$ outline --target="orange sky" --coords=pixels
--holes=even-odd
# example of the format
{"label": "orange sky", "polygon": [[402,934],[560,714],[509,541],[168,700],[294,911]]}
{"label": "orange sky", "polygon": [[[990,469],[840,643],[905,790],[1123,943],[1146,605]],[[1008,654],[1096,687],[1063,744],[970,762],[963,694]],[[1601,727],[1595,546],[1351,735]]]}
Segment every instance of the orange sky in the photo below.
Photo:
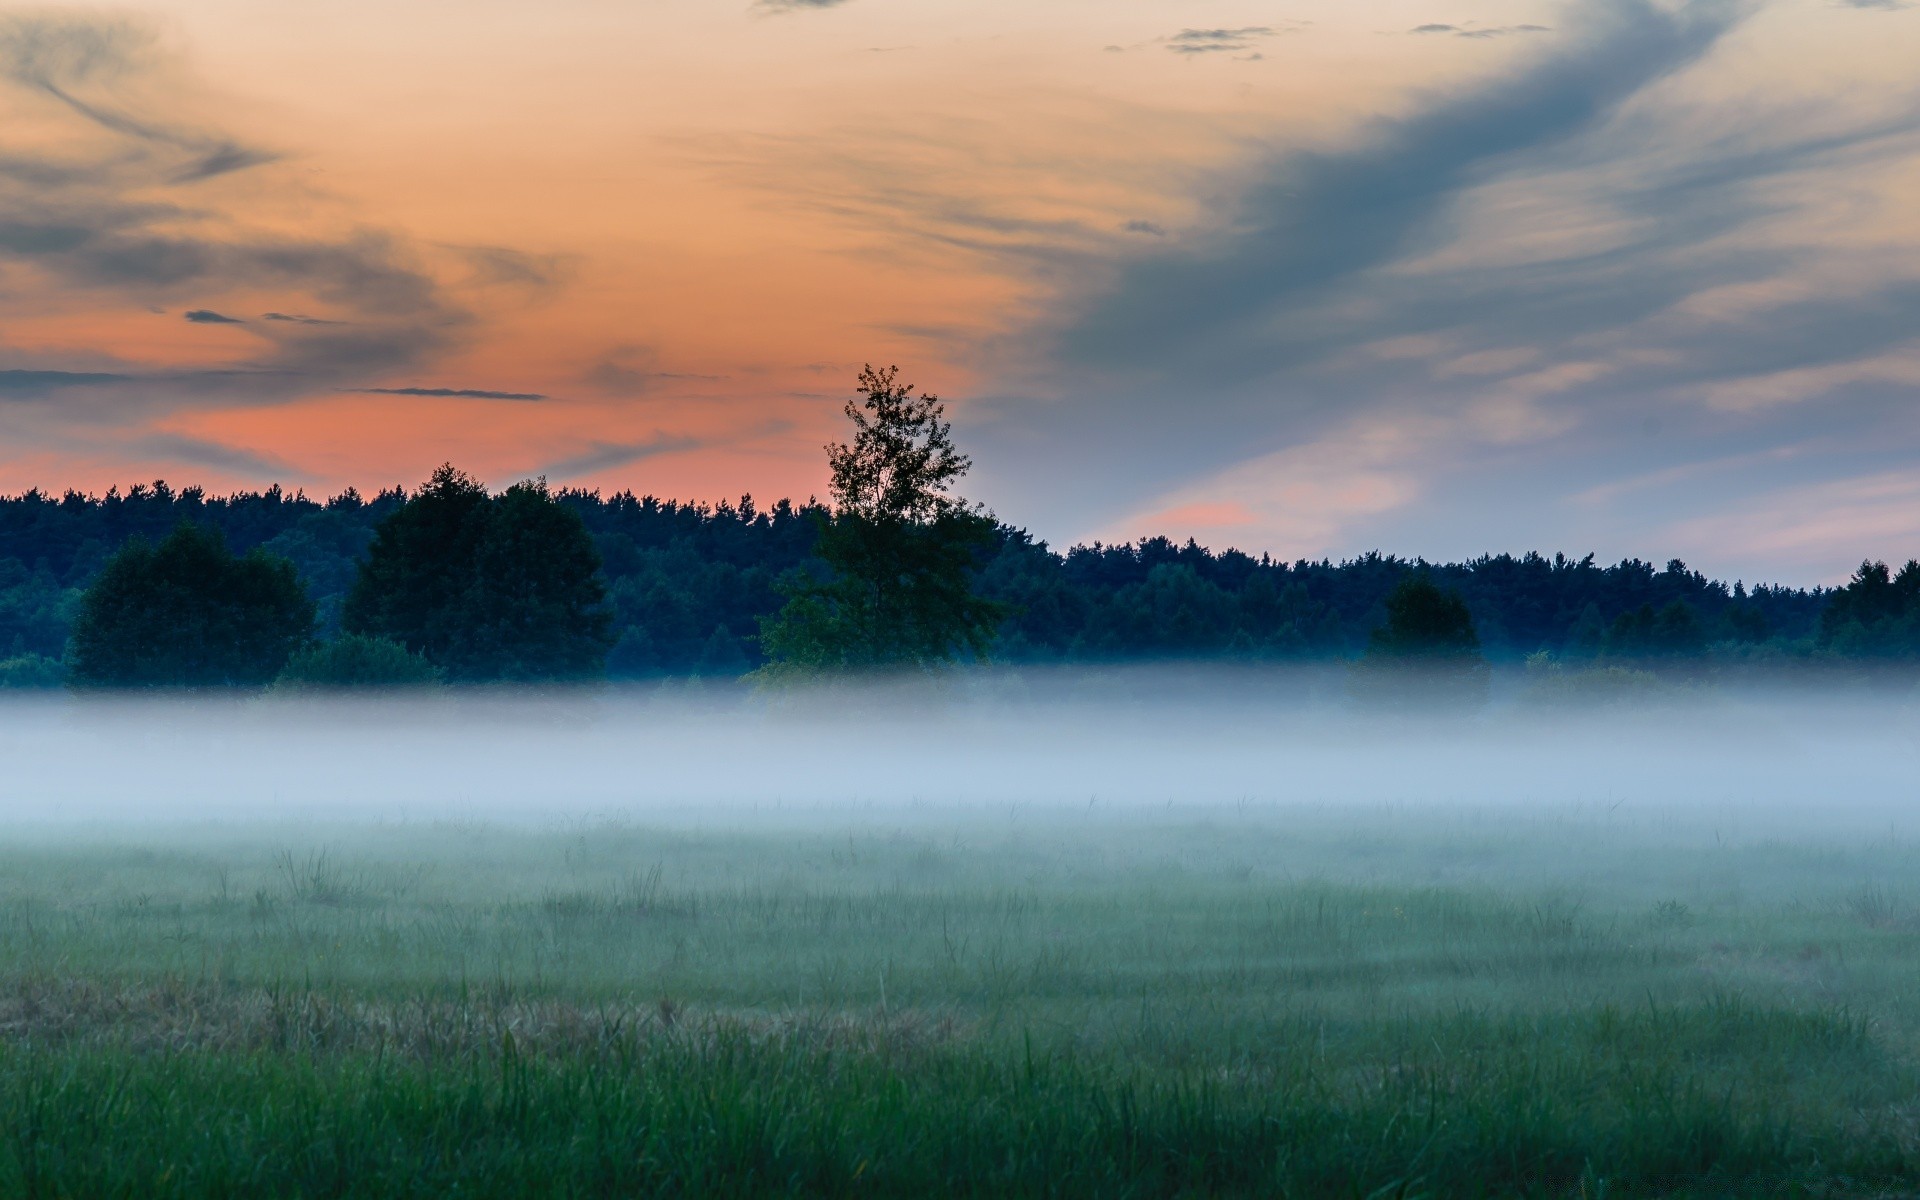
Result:
{"label": "orange sky", "polygon": [[[980,494],[1006,517],[1056,539],[1166,532],[1290,555],[1543,548],[1689,555],[1724,570],[1821,578],[1920,538],[1920,430],[1906,416],[1920,373],[1912,327],[1865,337],[1845,306],[1874,296],[1881,321],[1920,315],[1920,160],[1911,64],[1920,60],[1920,12],[1892,0],[1781,3],[1368,0],[1340,5],[1159,0],[791,3],[442,0],[302,8],[227,0],[174,1],[0,17],[0,488],[92,488],[158,476],[228,488],[281,480],[315,492],[416,481],[446,458],[499,485],[519,476],[692,498],[817,493],[842,397],[861,361],[892,362],[952,400]],[[1823,507],[1782,529],[1797,496]]]}

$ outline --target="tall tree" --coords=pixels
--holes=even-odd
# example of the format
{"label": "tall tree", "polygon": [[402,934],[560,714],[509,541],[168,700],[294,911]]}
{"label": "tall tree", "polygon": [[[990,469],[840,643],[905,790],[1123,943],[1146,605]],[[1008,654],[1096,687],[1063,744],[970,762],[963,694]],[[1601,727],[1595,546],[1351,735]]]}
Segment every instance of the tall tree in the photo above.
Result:
{"label": "tall tree", "polygon": [[828,444],[833,510],[823,521],[816,553],[831,572],[826,580],[796,573],[782,582],[786,606],[762,623],[761,648],[773,663],[806,669],[932,666],[966,655],[983,656],[1006,609],[975,592],[975,576],[985,550],[995,542],[994,519],[954,494],[953,486],[972,464],[954,445],[940,398],[900,382],[897,367],[863,369],[844,411],[855,429],[852,442]]}
{"label": "tall tree", "polygon": [[458,677],[523,680],[592,678],[603,673],[608,653],[617,638],[600,573],[601,556],[579,515],[555,501],[543,479],[517,483],[492,500],[478,544],[472,582],[461,611],[460,634],[447,667]]}
{"label": "tall tree", "polygon": [[483,484],[448,464],[442,464],[412,496],[378,523],[342,610],[342,627],[346,633],[389,638],[445,668],[460,641],[467,598],[473,587],[476,563],[491,501]]}
{"label": "tall tree", "polygon": [[312,637],[316,612],[290,561],[257,548],[236,558],[218,532],[184,522],[156,546],[136,537],[110,557],[82,600],[68,652],[69,678],[81,686],[130,687],[262,686],[273,679],[294,652]]}
{"label": "tall tree", "polygon": [[347,633],[391,639],[461,681],[575,679],[600,675],[614,639],[597,550],[579,515],[556,502],[543,481],[523,482],[492,498],[481,483],[445,464],[415,494],[379,524],[342,615]]}

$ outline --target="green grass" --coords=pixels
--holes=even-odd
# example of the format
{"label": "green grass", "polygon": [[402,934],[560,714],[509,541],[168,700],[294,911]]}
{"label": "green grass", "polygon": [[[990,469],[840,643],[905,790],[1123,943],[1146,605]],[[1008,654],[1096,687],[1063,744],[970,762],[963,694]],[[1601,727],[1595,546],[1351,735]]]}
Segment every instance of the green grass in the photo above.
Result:
{"label": "green grass", "polygon": [[745,829],[607,824],[533,830],[452,825],[11,835],[0,866],[0,1194],[49,1196],[1160,1195],[1335,1196],[1915,1195],[1920,1180],[1920,856],[1896,836],[1849,837],[1763,817],[1253,808],[1200,812],[1027,812],[926,812],[784,815]]}

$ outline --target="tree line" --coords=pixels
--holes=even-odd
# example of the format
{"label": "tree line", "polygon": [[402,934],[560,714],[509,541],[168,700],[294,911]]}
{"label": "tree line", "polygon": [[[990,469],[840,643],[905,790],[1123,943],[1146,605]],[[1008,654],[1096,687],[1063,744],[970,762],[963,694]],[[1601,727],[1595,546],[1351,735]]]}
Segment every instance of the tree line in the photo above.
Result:
{"label": "tree line", "polygon": [[856,669],[968,659],[1015,663],[1166,661],[1310,662],[1415,659],[1444,647],[1477,663],[1535,660],[1661,671],[1720,666],[1903,662],[1920,659],[1920,565],[1867,564],[1841,589],[1726,585],[1685,566],[1528,553],[1437,564],[1374,553],[1342,561],[1286,561],[1158,538],[1056,549],[958,497],[953,488],[968,469],[937,398],[903,384],[895,370],[867,370],[846,406],[853,440],[827,447],[833,482],[828,502],[686,504],[623,491],[612,495],[523,481],[496,493],[449,465],[415,488],[314,499],[276,487],[218,497],[157,482],[97,496],[32,492],[0,499],[0,683],[165,686],[630,679]]}

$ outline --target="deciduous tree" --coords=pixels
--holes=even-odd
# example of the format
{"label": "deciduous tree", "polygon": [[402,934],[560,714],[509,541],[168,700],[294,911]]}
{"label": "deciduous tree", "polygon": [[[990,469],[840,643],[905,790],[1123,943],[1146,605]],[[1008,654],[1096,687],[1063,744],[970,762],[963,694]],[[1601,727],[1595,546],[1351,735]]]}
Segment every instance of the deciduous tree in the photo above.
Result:
{"label": "deciduous tree", "polygon": [[273,679],[294,652],[312,637],[316,612],[290,561],[257,549],[236,558],[218,532],[184,522],[156,546],[136,537],[111,556],[84,595],[68,651],[68,678],[79,686],[130,687],[262,686]]}
{"label": "deciduous tree", "polygon": [[970,460],[955,448],[939,397],[900,382],[897,368],[866,368],[844,410],[854,428],[853,441],[828,445],[833,511],[822,522],[817,553],[830,572],[824,579],[797,572],[783,582],[786,606],[762,624],[761,649],[778,668],[822,669],[924,667],[984,654],[1006,609],[975,592],[975,576],[984,550],[994,543],[994,520],[953,493],[953,485],[970,468]]}

